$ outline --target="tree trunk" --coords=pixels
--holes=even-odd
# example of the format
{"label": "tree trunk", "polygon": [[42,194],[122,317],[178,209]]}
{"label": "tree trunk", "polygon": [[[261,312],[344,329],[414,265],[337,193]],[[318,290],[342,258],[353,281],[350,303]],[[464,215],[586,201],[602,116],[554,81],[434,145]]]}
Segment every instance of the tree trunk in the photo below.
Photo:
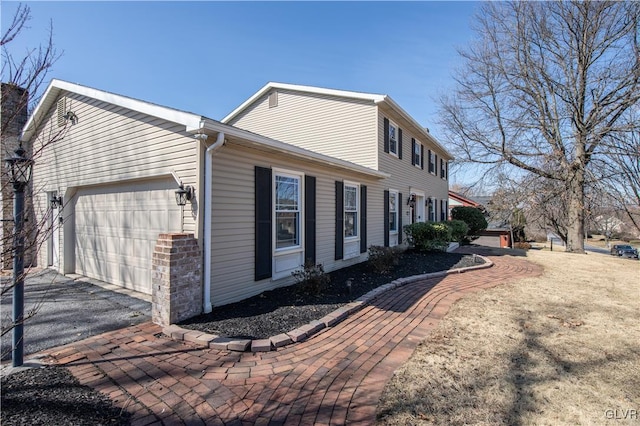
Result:
{"label": "tree trunk", "polygon": [[568,182],[569,199],[568,212],[567,241],[566,251],[576,253],[584,253],[584,223],[585,219],[584,208],[584,194],[585,184],[584,169],[578,167],[573,172]]}

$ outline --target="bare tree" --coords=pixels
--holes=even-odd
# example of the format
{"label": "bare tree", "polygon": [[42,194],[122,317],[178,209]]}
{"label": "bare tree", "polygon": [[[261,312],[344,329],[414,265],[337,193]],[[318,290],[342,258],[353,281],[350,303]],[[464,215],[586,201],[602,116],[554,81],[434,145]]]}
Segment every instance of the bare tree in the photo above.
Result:
{"label": "bare tree", "polygon": [[477,17],[478,41],[460,53],[465,62],[456,79],[458,89],[441,100],[442,124],[459,160],[495,167],[516,168],[555,183],[548,186],[562,190],[566,203],[558,206],[566,211],[566,231],[567,251],[584,252],[585,191],[592,184],[590,168],[594,159],[615,155],[615,138],[638,129],[639,123],[625,119],[640,100],[640,49],[639,40],[640,2],[597,2],[569,1],[564,2],[493,2],[484,4]]}

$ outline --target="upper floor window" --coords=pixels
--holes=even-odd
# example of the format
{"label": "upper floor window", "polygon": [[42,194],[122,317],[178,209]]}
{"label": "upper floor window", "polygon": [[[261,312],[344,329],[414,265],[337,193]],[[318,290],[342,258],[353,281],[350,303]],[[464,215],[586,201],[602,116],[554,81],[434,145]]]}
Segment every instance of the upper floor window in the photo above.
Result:
{"label": "upper floor window", "polygon": [[274,174],[275,192],[275,229],[276,249],[282,249],[296,247],[300,246],[300,242],[301,186],[301,177],[299,176],[280,174]]}
{"label": "upper floor window", "polygon": [[422,168],[422,156],[423,146],[422,144],[418,142],[414,142],[413,145],[413,159],[412,163],[417,167]]}
{"label": "upper floor window", "polygon": [[398,155],[398,129],[396,125],[390,121],[389,126],[389,152]]}
{"label": "upper floor window", "polygon": [[359,191],[358,185],[345,183],[344,186],[344,234],[345,238],[353,238],[358,237],[359,228],[358,224],[359,212],[359,206],[358,195]]}
{"label": "upper floor window", "polygon": [[436,164],[435,155],[430,149],[428,154],[429,160],[429,172],[435,174],[436,172]]}

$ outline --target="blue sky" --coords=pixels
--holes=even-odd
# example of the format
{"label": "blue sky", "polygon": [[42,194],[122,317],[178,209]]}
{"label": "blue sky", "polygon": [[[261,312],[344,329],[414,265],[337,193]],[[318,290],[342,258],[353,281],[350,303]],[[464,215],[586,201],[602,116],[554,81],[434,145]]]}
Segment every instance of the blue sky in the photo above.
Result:
{"label": "blue sky", "polygon": [[[460,62],[455,48],[465,46],[474,38],[469,26],[479,2],[107,2],[41,2],[29,2],[32,18],[27,29],[8,47],[16,57],[46,41],[49,20],[53,23],[54,43],[63,54],[50,73],[52,77],[204,115],[214,119],[221,119],[269,81],[308,85],[389,95],[420,123],[429,128],[437,138],[440,134],[437,123],[436,97],[453,87],[452,72]],[[6,27],[19,3],[2,1],[2,29]]]}

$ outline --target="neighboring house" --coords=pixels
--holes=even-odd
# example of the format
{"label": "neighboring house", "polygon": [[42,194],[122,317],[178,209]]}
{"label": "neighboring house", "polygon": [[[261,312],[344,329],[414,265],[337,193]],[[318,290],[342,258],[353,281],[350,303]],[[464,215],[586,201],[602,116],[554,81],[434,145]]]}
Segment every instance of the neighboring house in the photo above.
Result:
{"label": "neighboring house", "polygon": [[[347,155],[351,148],[333,156],[325,149],[281,138],[285,142],[198,115],[63,81],[53,80],[25,127],[23,139],[33,142],[35,152],[58,128],[66,126],[63,139],[43,148],[33,169],[37,220],[51,223],[54,228],[39,255],[39,264],[67,273],[79,274],[147,293],[151,292],[151,255],[159,233],[186,231],[195,235],[203,252],[203,310],[237,301],[292,282],[291,273],[307,261],[323,264],[327,272],[366,260],[368,246],[402,244],[402,225],[425,219],[427,198],[443,200],[448,191],[446,162],[452,157],[389,98],[381,96],[380,101],[350,100],[315,93],[316,100],[330,99],[325,112],[358,130],[348,135],[335,135],[334,144],[371,151],[361,159]],[[173,198],[179,184],[194,187],[194,197],[182,212]],[[326,141],[326,131],[317,133],[312,118],[308,116],[307,141]],[[349,115],[353,103],[373,108],[363,117]],[[429,173],[427,149],[437,156],[435,173]],[[49,208],[49,199],[62,196],[62,207]],[[278,98],[280,107],[288,104],[285,91]],[[285,128],[291,126],[286,115],[277,118]],[[411,156],[411,146],[418,144],[422,147]],[[297,111],[306,111],[304,104]]]}
{"label": "neighboring house", "polygon": [[486,210],[484,206],[478,202],[474,200],[459,193],[452,191],[448,191],[448,218],[452,217],[451,216],[451,210],[455,207],[472,207],[480,209],[484,213]]}

